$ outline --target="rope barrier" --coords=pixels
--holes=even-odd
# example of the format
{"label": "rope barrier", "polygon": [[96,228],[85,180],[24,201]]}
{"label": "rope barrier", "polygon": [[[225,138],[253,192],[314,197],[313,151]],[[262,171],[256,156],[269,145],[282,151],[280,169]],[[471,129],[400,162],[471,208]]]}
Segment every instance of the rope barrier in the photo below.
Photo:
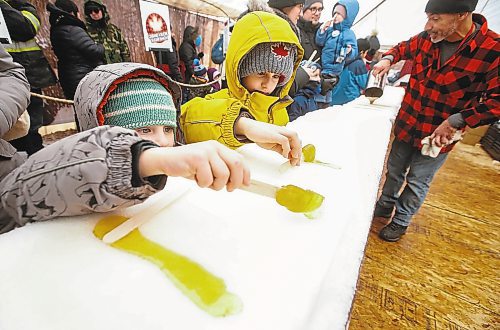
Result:
{"label": "rope barrier", "polygon": [[[73,105],[74,101],[69,100],[65,99],[57,98],[40,94],[31,92],[31,96],[37,97],[48,101],[52,101],[61,103],[66,104]],[[221,77],[213,81],[203,84],[194,85],[182,83],[175,81],[173,82],[180,86],[184,87],[193,88],[197,88],[209,86],[216,83],[221,81]]]}
{"label": "rope barrier", "polygon": [[35,93],[31,92],[31,95],[35,97],[36,97],[50,101],[58,102],[66,104],[70,104],[70,105],[74,104],[74,102],[70,100],[62,99],[48,96]]}

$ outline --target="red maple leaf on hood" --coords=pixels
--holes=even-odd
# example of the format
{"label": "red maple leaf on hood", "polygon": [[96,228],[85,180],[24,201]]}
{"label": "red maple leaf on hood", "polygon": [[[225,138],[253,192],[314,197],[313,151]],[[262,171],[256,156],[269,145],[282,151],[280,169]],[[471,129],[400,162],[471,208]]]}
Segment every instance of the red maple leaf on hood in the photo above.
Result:
{"label": "red maple leaf on hood", "polygon": [[285,57],[289,56],[290,52],[288,47],[284,44],[282,43],[279,43],[271,45],[271,49],[273,54],[278,57]]}

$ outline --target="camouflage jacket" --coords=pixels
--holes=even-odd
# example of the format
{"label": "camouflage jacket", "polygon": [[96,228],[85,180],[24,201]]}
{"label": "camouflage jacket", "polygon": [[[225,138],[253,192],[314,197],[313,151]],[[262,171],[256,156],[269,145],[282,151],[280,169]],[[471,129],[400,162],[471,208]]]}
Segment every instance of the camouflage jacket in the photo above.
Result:
{"label": "camouflage jacket", "polygon": [[123,62],[131,62],[130,52],[126,41],[122,33],[118,27],[110,23],[108,23],[104,29],[97,28],[89,24],[87,26],[88,33],[93,40],[98,43],[103,45],[105,48],[105,58],[106,64],[109,64]]}
{"label": "camouflage jacket", "polygon": [[131,62],[130,52],[126,41],[120,29],[115,25],[110,23],[110,16],[105,5],[103,4],[102,0],[85,0],[85,8],[90,5],[95,5],[101,8],[104,17],[99,21],[95,21],[87,14],[85,15],[86,21],[87,31],[91,38],[97,43],[102,44],[105,48],[105,64],[109,64],[123,62]]}

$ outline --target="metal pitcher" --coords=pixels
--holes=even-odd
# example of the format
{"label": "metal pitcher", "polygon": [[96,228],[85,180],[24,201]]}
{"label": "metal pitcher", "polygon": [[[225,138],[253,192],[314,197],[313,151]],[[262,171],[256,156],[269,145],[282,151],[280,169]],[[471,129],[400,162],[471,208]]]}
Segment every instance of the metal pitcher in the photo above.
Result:
{"label": "metal pitcher", "polygon": [[387,74],[385,73],[382,75],[373,75],[371,71],[370,70],[368,77],[367,85],[365,91],[365,97],[369,98],[370,103],[373,103],[374,101],[382,96],[385,85],[387,81]]}

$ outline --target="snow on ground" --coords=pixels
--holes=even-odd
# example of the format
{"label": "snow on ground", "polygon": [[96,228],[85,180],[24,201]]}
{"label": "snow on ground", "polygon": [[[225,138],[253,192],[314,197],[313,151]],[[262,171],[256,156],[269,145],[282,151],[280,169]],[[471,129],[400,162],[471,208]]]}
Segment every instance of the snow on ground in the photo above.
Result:
{"label": "snow on ground", "polygon": [[326,197],[321,216],[313,220],[291,213],[268,198],[241,191],[230,193],[200,189],[187,180],[170,178],[166,189],[143,204],[125,211],[128,216],[161,201],[171,190],[191,188],[189,193],[141,227],[141,232],[150,239],[198,262],[214,274],[224,279],[229,291],[239,296],[244,304],[242,313],[224,318],[214,318],[201,310],[182,294],[156,266],[147,261],[105,245],[92,234],[93,225],[104,215],[84,216],[32,224],[0,236],[0,330],[159,329],[256,330],[345,329],[370,224],[393,119],[403,95],[402,89],[386,87],[384,98],[376,102],[390,107],[368,106],[366,100],[360,99],[348,105],[313,112],[288,125],[299,132],[304,144],[313,143],[317,149],[317,159],[342,166],[340,171],[307,163],[281,174],[278,169],[284,160],[278,155],[249,144],[240,151],[250,164],[253,178],[278,185],[293,184],[319,192]]}

